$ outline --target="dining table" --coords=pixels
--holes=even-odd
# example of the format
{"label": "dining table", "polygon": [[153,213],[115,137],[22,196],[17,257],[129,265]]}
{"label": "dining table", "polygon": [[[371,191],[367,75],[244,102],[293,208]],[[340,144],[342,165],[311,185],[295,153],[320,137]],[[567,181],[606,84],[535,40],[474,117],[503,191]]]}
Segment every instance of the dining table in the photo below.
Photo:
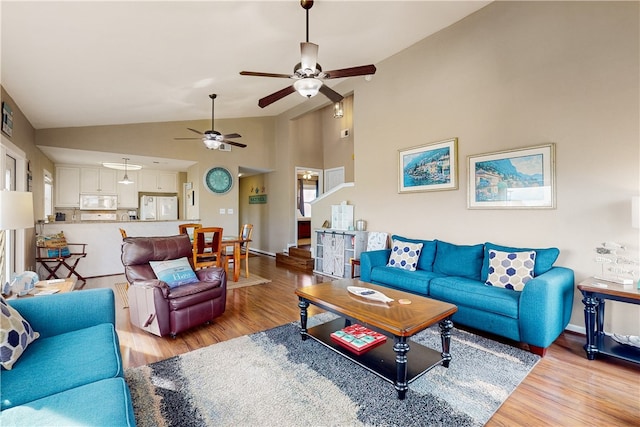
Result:
{"label": "dining table", "polygon": [[233,247],[234,266],[233,277],[233,281],[236,282],[239,280],[240,274],[240,262],[241,248],[245,242],[246,243],[251,242],[251,239],[247,239],[240,236],[223,236],[222,241],[223,250],[226,254],[226,248]]}

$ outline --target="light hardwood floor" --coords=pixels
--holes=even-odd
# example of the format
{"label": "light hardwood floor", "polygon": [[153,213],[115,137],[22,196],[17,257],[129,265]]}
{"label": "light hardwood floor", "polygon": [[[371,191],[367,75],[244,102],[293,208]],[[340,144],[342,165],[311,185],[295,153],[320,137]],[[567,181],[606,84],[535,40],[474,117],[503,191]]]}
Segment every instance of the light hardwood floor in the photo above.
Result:
{"label": "light hardwood floor", "polygon": [[[583,348],[584,336],[566,332],[550,347],[547,354],[494,415],[487,425],[492,426],[526,425],[531,426],[611,426],[640,425],[640,366],[609,358],[587,361]],[[228,290],[226,313],[210,324],[195,328],[179,335],[176,339],[156,337],[131,326],[127,312],[116,299],[117,326],[125,368],[143,365],[236,337],[264,330],[297,320],[299,315],[294,288],[328,280],[327,277],[276,267],[274,258],[265,256],[250,257],[250,272],[273,280],[268,284]],[[115,283],[124,281],[124,276],[111,276],[89,279],[84,289],[99,287],[113,287]],[[310,316],[320,311],[311,305]]]}

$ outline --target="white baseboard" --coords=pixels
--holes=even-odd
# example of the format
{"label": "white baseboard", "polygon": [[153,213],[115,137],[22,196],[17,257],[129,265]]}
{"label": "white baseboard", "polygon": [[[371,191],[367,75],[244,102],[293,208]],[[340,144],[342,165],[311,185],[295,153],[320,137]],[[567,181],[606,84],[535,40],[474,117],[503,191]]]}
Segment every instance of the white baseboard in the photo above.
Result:
{"label": "white baseboard", "polygon": [[566,330],[584,335],[586,335],[586,328],[582,326],[572,325],[574,324],[568,324],[566,328]]}
{"label": "white baseboard", "polygon": [[251,248],[250,247],[249,252],[252,252],[257,253],[270,256],[275,257],[275,253],[270,252],[261,250],[259,249]]}

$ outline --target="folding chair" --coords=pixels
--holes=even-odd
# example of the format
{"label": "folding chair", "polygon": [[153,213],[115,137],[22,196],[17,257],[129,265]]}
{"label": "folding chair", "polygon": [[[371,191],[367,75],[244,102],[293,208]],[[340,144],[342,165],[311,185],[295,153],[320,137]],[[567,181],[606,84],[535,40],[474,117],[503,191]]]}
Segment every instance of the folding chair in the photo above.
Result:
{"label": "folding chair", "polygon": [[[79,261],[86,256],[86,244],[82,243],[67,243],[66,247],[53,248],[42,246],[36,246],[36,261],[40,263],[48,273],[48,275],[45,280],[54,279],[59,279],[58,274],[61,267],[65,267],[60,273],[63,274],[65,269],[68,271],[66,278],[70,278],[72,275],[76,276],[78,281],[81,281],[84,286],[86,279],[76,271]],[[70,248],[77,248],[77,251],[71,252]]]}

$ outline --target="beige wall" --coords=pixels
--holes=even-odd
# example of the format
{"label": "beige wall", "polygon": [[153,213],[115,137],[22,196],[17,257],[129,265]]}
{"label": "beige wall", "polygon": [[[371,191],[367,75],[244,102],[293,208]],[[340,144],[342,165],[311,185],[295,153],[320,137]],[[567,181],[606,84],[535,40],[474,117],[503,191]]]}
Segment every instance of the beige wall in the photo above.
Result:
{"label": "beige wall", "polygon": [[[356,216],[367,220],[369,229],[422,238],[435,238],[457,243],[492,242],[509,245],[537,247],[556,246],[562,250],[557,264],[574,269],[578,282],[599,271],[593,261],[595,247],[605,241],[621,242],[637,253],[639,242],[639,230],[631,228],[631,197],[640,194],[639,21],[638,2],[495,2],[469,17],[377,65],[379,70],[371,83],[357,82],[354,107],[356,168],[355,187],[314,206],[314,215],[343,199],[355,204]],[[467,159],[469,155],[538,145],[555,142],[557,209],[547,210],[467,210]],[[459,138],[459,190],[408,194],[397,194],[397,149],[455,137]],[[606,327],[614,327],[617,333],[640,333],[640,311],[637,306],[617,306],[607,311]],[[576,289],[571,324],[584,326],[581,296]]]}
{"label": "beige wall", "polygon": [[[53,174],[55,172],[53,163],[35,146],[35,131],[28,119],[24,115],[20,108],[18,103],[0,85],[0,94],[1,102],[7,102],[11,107],[14,113],[13,120],[13,132],[11,138],[4,134],[3,137],[25,152],[26,159],[30,162],[30,167],[32,174],[32,187],[34,203],[34,215],[36,219],[44,218],[44,170],[46,169]],[[35,271],[35,228],[26,230],[25,237],[27,243],[25,250],[26,268]]]}
{"label": "beige wall", "polygon": [[[354,182],[354,148],[353,107],[353,96],[348,96],[343,100],[344,116],[339,119],[333,118],[333,105],[329,105],[321,110],[323,125],[323,130],[322,134],[323,142],[323,155],[324,165],[323,169],[328,169],[340,167],[344,167],[345,171],[345,182]],[[341,130],[349,129],[349,136],[345,138],[341,138]]]}
{"label": "beige wall", "polygon": [[[247,144],[246,148],[232,148],[232,152],[222,152],[214,150],[207,150],[199,140],[177,141],[173,138],[190,136],[187,127],[204,130],[210,128],[210,121],[206,120],[171,122],[68,128],[43,129],[36,132],[36,143],[40,145],[98,151],[111,152],[195,161],[197,164],[190,168],[183,179],[192,183],[195,194],[196,206],[192,209],[197,213],[192,216],[200,219],[202,223],[219,225],[232,234],[237,233],[240,227],[238,181],[237,175],[240,167],[268,170],[274,156],[273,144],[274,118],[216,119],[216,129],[222,133],[236,132],[242,135],[242,142]],[[203,182],[203,176],[210,167],[222,166],[231,171],[235,178],[234,188],[229,193],[222,195],[213,194],[206,189]],[[178,195],[182,198],[182,185]],[[228,209],[232,209],[234,214],[228,214]],[[226,210],[224,215],[220,213],[220,209]]]}
{"label": "beige wall", "polygon": [[[240,179],[239,193],[240,201],[240,224],[250,223],[254,225],[252,240],[250,247],[264,251],[267,246],[268,248],[267,231],[269,227],[268,204],[271,203],[271,195],[274,191],[267,186],[267,178],[268,174],[253,175]],[[263,195],[265,193],[267,197],[267,204],[249,204],[249,196],[254,195]]]}

